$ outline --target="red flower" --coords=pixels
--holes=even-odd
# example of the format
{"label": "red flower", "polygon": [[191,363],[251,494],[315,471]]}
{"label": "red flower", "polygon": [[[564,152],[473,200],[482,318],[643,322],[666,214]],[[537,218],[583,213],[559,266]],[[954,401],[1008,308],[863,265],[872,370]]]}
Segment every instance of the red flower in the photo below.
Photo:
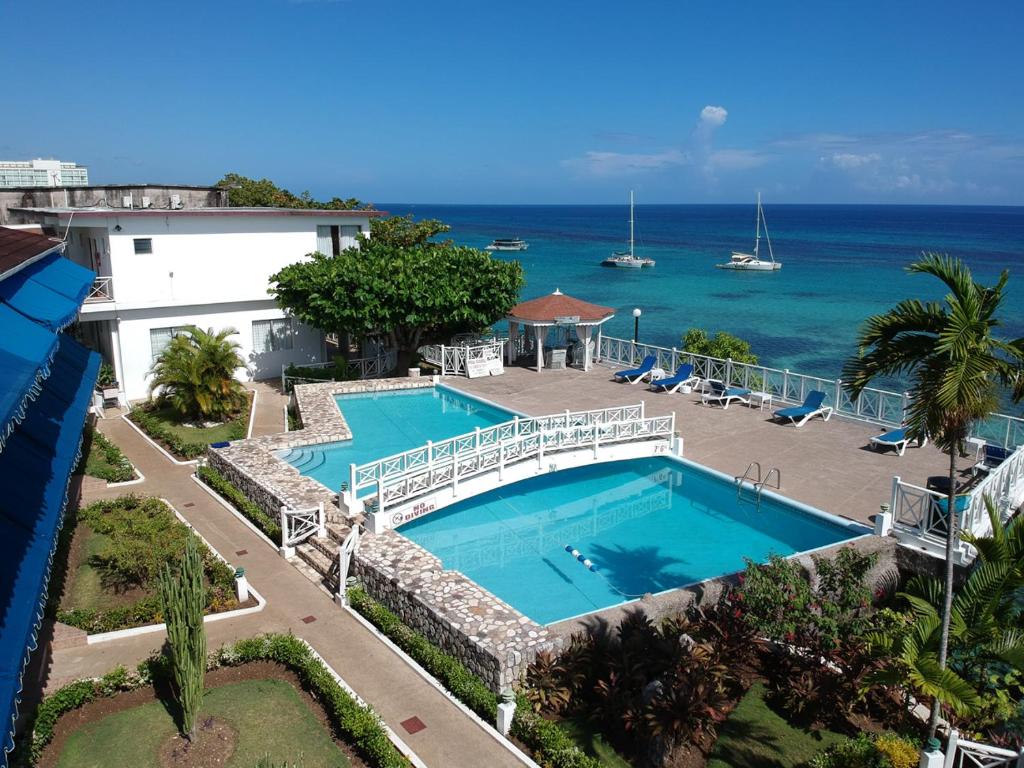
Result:
{"label": "red flower", "polygon": [[795,634],[791,631],[792,632],[787,632],[785,636],[785,640],[788,642],[792,642],[795,638]]}
{"label": "red flower", "polygon": [[878,587],[880,588],[876,589],[874,595],[876,599],[880,599],[884,597],[886,593],[884,588]]}
{"label": "red flower", "polygon": [[742,614],[741,610],[739,608],[735,608],[733,614],[735,618],[739,618],[743,615]]}

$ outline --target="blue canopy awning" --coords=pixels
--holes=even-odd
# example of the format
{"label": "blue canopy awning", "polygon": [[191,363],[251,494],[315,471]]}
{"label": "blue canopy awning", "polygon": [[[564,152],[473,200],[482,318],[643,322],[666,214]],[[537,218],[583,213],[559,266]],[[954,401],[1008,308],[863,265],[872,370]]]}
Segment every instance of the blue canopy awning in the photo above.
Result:
{"label": "blue canopy awning", "polygon": [[61,334],[51,368],[51,375],[39,384],[39,391],[0,454],[0,569],[0,714],[8,725],[3,734],[5,751],[12,749],[13,726],[22,673],[31,651],[35,649],[36,633],[42,618],[51,563],[66,501],[70,474],[78,461],[83,426],[100,364],[100,356]]}
{"label": "blue canopy awning", "polygon": [[42,324],[53,331],[61,330],[73,321],[95,278],[95,273],[70,261],[58,251],[45,256],[0,282],[0,299],[22,314]]}
{"label": "blue canopy awning", "polygon": [[0,302],[0,390],[0,452],[17,422],[24,416],[27,403],[40,392],[40,381],[49,375],[51,361],[57,348],[57,335]]}

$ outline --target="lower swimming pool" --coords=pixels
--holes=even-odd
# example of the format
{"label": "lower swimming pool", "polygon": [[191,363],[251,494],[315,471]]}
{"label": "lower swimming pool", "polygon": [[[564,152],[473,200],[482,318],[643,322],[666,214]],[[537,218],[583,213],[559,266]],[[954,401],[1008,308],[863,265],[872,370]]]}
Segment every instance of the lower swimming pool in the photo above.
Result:
{"label": "lower swimming pool", "polygon": [[[764,496],[758,509],[747,490],[740,501],[733,481],[690,464],[661,457],[609,463],[548,474],[475,497],[403,526],[398,531],[440,558],[446,568],[460,571],[538,623],[548,624],[742,569],[745,557],[761,563],[771,554],[788,555],[838,543],[871,532],[861,525],[811,513],[776,497]],[[596,573],[585,568],[564,549],[573,547],[597,565]]]}

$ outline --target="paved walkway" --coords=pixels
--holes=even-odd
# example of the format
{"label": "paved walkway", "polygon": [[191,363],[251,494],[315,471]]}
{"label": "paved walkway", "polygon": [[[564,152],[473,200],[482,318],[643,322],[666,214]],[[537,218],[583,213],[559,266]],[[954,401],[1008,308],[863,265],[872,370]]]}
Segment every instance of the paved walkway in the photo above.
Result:
{"label": "paved walkway", "polygon": [[[309,641],[325,659],[428,765],[449,768],[492,768],[522,766],[521,762],[349,614],[338,608],[320,588],[308,580],[190,479],[193,467],[173,465],[122,419],[100,420],[98,428],[127,454],[146,477],[146,482],[126,489],[109,489],[83,494],[83,502],[128,492],[166,498],[233,565],[245,567],[251,585],[267,599],[269,605],[259,614],[207,624],[210,647],[263,632],[290,632]],[[34,682],[48,692],[73,679],[105,673],[118,664],[133,665],[163,646],[164,636],[160,633],[83,647],[52,652]],[[256,424],[268,426],[277,419],[274,431],[280,431],[283,398],[260,387]],[[400,723],[417,716],[427,728],[410,735]]]}
{"label": "paved walkway", "polygon": [[252,437],[282,433],[285,429],[285,414],[284,410],[289,400],[288,396],[283,395],[278,388],[267,382],[251,382],[245,386],[257,392],[257,404],[253,418]]}

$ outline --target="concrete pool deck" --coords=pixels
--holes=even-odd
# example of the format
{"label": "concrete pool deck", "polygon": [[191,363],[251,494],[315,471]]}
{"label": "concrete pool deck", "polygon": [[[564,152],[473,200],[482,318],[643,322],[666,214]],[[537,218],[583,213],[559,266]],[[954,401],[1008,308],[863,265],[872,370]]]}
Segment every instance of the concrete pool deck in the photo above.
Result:
{"label": "concrete pool deck", "polygon": [[[878,451],[868,447],[868,440],[885,430],[875,425],[834,416],[827,422],[815,418],[799,428],[770,420],[771,410],[734,404],[727,408],[701,405],[700,394],[654,393],[643,383],[632,385],[612,381],[612,369],[599,365],[587,373],[576,369],[542,371],[519,367],[506,368],[503,375],[485,378],[444,377],[441,381],[446,386],[532,416],[554,413],[567,409],[584,410],[645,402],[647,416],[676,414],[676,430],[684,439],[684,457],[733,477],[743,473],[751,461],[759,461],[765,472],[776,466],[781,472],[780,494],[829,513],[870,525],[881,504],[890,501],[893,476],[899,475],[904,481],[923,486],[929,476],[948,474],[948,457],[930,444],[922,448],[910,446],[901,458],[893,450]],[[966,478],[974,458],[959,460],[962,477]]]}

